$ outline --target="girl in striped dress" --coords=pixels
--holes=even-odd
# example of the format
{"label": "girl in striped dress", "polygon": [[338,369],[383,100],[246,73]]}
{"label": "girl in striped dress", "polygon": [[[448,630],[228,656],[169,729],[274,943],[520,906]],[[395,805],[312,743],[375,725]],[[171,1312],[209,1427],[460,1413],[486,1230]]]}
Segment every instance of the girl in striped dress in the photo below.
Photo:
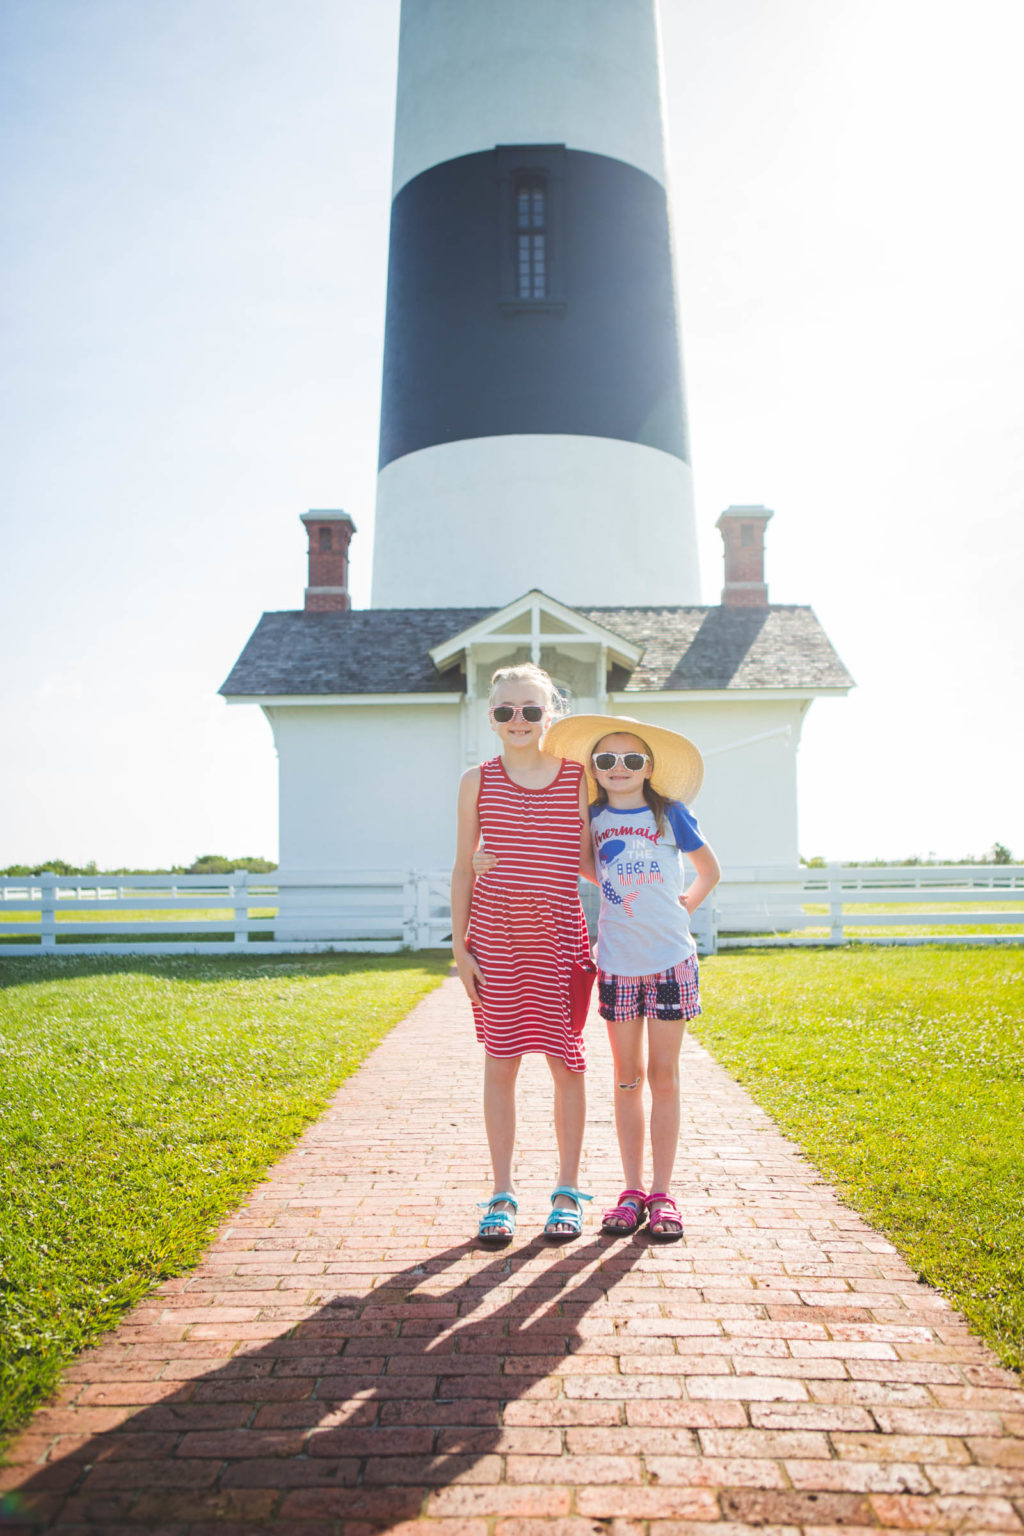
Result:
{"label": "girl in striped dress", "polygon": [[[482,1241],[501,1245],[513,1239],[517,1207],[512,1171],[516,1123],[515,1086],[522,1055],[542,1051],[552,1074],[560,1170],[544,1232],[560,1242],[580,1236],[583,1199],[577,1184],[585,1121],[585,1057],[582,1037],[571,1033],[569,1010],[569,977],[572,961],[590,956],[578,885],[580,869],[594,879],[586,784],[580,764],[544,754],[539,745],[555,709],[556,695],[550,677],[537,666],[526,664],[495,672],[489,698],[491,726],[501,745],[501,754],[464,774],[459,787],[457,850],[452,879],[453,952],[458,972],[472,1004],[478,1040],[484,1045],[484,1118],[494,1175],[494,1190],[478,1229]],[[472,857],[482,841],[500,860],[494,870],[474,880]]]}

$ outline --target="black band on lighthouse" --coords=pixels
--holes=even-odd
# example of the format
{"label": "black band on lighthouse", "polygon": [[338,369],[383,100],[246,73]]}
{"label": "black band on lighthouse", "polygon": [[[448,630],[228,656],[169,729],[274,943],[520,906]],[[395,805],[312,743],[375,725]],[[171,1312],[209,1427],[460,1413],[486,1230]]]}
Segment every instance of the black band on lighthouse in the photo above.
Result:
{"label": "black band on lighthouse", "polygon": [[666,193],[657,180],[622,161],[581,151],[526,146],[471,154],[434,166],[401,187],[392,209],[379,467],[421,448],[482,436],[553,433],[605,437],[647,445],[689,461]]}

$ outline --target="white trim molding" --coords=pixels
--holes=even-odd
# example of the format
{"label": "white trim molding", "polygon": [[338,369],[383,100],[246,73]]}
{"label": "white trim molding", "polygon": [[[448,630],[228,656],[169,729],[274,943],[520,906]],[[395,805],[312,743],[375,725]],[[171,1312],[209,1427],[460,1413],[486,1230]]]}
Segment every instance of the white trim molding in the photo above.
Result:
{"label": "white trim molding", "polygon": [[433,693],[319,694],[285,695],[224,695],[227,705],[248,705],[294,707],[357,706],[370,705],[458,705],[464,701],[465,695],[461,692]]}

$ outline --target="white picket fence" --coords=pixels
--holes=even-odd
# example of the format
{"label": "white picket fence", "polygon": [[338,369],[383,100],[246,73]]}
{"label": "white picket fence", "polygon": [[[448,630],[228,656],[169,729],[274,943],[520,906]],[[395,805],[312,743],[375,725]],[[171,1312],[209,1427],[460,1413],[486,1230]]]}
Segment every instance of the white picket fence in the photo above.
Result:
{"label": "white picket fence", "polygon": [[[1024,865],[865,866],[831,865],[821,868],[730,868],[712,896],[712,949],[800,945],[835,945],[852,941],[894,945],[946,943],[992,945],[1024,943]],[[966,928],[990,930],[981,934],[950,931]]]}
{"label": "white picket fence", "polygon": [[438,947],[447,943],[451,928],[448,874],[401,871],[308,871],[254,876],[242,869],[227,875],[67,876],[42,875],[26,879],[0,878],[0,956],[54,954],[203,954],[344,951],[390,952]]}
{"label": "white picket fence", "polygon": [[[28,879],[0,878],[0,955],[199,954],[417,950],[447,946],[451,933],[448,871],[327,871],[251,875],[241,870],[225,876],[39,876]],[[875,944],[1024,944],[1024,866],[840,867],[731,868],[693,921],[701,953],[736,947],[840,944],[852,940]],[[592,923],[597,891],[584,887],[585,904]],[[962,928],[987,930],[964,935]]]}

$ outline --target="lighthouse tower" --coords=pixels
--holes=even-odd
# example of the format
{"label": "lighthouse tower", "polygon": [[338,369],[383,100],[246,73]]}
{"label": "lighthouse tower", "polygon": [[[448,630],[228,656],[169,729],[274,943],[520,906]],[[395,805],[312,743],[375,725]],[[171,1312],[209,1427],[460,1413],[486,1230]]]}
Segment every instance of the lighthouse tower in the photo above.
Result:
{"label": "lighthouse tower", "polygon": [[697,553],[666,178],[656,3],[648,0],[402,0],[390,247],[372,597],[373,608],[433,608],[504,604],[537,586],[568,604],[698,604]]}

